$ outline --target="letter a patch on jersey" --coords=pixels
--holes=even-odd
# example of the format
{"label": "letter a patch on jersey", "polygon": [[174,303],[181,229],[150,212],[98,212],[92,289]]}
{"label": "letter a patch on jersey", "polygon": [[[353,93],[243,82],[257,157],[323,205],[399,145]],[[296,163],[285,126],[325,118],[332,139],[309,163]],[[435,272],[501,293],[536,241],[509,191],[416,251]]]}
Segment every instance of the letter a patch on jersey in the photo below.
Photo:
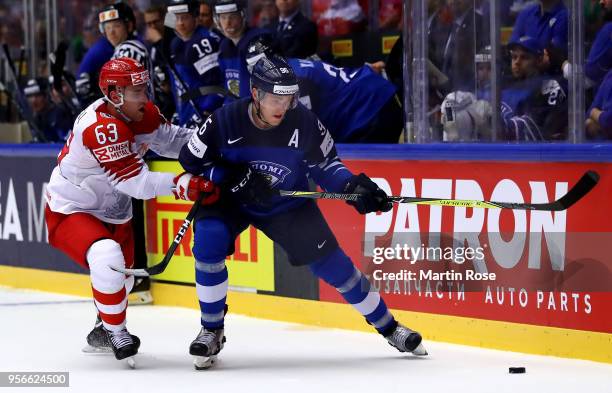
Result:
{"label": "letter a patch on jersey", "polygon": [[133,153],[130,150],[130,142],[128,141],[123,142],[94,149],[92,151],[97,159],[100,163],[109,162],[115,161],[128,156]]}
{"label": "letter a patch on jersey", "polygon": [[294,146],[296,148],[298,148],[299,138],[299,129],[296,128],[288,144],[289,148],[290,146]]}

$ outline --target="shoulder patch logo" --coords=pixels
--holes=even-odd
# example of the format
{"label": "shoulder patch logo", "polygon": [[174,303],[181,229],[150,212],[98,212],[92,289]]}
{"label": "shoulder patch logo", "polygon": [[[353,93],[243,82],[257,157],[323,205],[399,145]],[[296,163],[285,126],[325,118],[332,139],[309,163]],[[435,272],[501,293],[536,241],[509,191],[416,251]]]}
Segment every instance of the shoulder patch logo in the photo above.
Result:
{"label": "shoulder patch logo", "polygon": [[272,162],[264,161],[253,161],[249,164],[256,172],[264,176],[269,182],[272,187],[278,184],[283,182],[287,175],[291,173],[290,169],[283,165]]}

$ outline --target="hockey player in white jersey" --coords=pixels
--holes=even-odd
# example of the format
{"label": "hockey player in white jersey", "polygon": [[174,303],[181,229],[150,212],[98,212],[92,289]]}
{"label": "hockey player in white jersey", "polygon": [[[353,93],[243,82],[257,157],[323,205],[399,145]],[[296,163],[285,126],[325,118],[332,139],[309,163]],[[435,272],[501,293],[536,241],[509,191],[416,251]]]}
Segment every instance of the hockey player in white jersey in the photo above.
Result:
{"label": "hockey player in white jersey", "polygon": [[[98,14],[100,32],[104,35],[114,47],[114,52],[110,59],[115,59],[125,57],[133,59],[145,66],[151,76],[153,76],[153,65],[147,48],[137,34],[135,14],[128,4],[121,2],[105,6]],[[144,243],[144,209],[142,201],[135,198],[132,202],[133,206],[133,228],[135,235],[135,268],[146,268],[146,251]],[[134,287],[128,295],[128,301],[129,305],[148,304],[153,303],[153,297],[150,291],[150,278],[136,278]],[[149,93],[156,104],[157,102],[155,95],[156,90],[151,82],[149,86]],[[157,81],[152,78],[154,83]]]}
{"label": "hockey player in white jersey", "polygon": [[49,243],[71,257],[76,262],[89,270],[94,300],[100,322],[88,336],[88,343],[99,349],[112,349],[117,359],[127,359],[133,367],[133,357],[138,351],[140,340],[126,330],[127,295],[134,283],[134,278],[114,271],[112,267],[129,267],[133,265],[133,234],[131,228],[132,207],[130,198],[147,199],[170,194],[185,200],[195,200],[200,193],[205,193],[204,204],[216,201],[218,194],[216,187],[210,182],[198,176],[184,175],[175,177],[173,173],[151,172],[142,158],[148,148],[163,156],[177,158],[182,146],[190,139],[193,130],[169,124],[149,98],[149,74],[143,65],[130,58],[121,58],[108,61],[100,72],[99,86],[104,96],[85,109],[76,119],[72,132],[58,157],[58,164],[54,169],[47,187],[45,216],[49,235]]}

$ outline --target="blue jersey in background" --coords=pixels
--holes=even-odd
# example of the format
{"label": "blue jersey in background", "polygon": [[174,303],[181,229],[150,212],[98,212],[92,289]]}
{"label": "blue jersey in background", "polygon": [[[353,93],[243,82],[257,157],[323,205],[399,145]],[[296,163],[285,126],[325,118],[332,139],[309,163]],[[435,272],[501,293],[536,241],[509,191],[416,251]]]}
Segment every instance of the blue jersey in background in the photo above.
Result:
{"label": "blue jersey in background", "polygon": [[287,59],[298,78],[300,90],[300,102],[313,111],[330,131],[336,142],[344,142],[355,132],[365,127],[375,118],[379,111],[395,93],[396,89],[394,85],[376,73],[367,65],[355,69],[335,67],[321,61],[315,61],[295,59]]}
{"label": "blue jersey in background", "polygon": [[[209,86],[222,87],[223,79],[218,60],[221,37],[214,33],[202,27],[198,27],[189,40],[185,41],[178,36],[174,38],[171,44],[171,59],[181,79],[187,86],[182,86],[173,73],[170,73],[180,126],[184,125],[193,120],[201,114],[209,114],[222,105],[223,101],[223,96],[217,93],[202,95],[198,93],[198,88]],[[193,106],[186,97],[180,98],[186,94],[191,96],[193,102],[197,107],[199,112],[197,116]]]}
{"label": "blue jersey in background", "polygon": [[248,46],[259,37],[272,35],[268,30],[256,28],[249,28],[247,27],[242,37],[236,46],[232,40],[224,38],[220,45],[219,62],[225,81],[225,87],[233,96],[242,98],[250,96],[250,75],[247,68],[246,57]]}

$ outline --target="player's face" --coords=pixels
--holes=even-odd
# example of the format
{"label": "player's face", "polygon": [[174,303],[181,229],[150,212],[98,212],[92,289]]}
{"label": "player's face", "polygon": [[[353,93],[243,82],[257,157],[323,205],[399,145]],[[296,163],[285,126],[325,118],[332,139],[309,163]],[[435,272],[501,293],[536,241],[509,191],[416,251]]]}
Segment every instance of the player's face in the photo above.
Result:
{"label": "player's face", "polygon": [[176,25],[175,29],[178,34],[183,38],[187,38],[191,37],[197,26],[197,22],[196,18],[192,15],[188,13],[181,13],[176,15]]}
{"label": "player's face", "polygon": [[230,13],[224,13],[219,15],[220,28],[225,36],[230,39],[238,39],[241,37],[243,30],[243,19],[241,13],[237,12]]}
{"label": "player's face", "polygon": [[143,120],[145,104],[149,101],[148,92],[149,92],[147,83],[135,86],[128,86],[123,90],[124,102],[121,108],[122,113],[132,120],[135,121]]}
{"label": "player's face", "polygon": [[477,66],[477,78],[478,82],[483,83],[490,81],[491,68],[490,64],[484,63],[478,63]]}
{"label": "player's face", "polygon": [[524,79],[530,77],[534,75],[538,72],[538,58],[536,55],[529,52],[520,47],[515,47],[511,52],[511,66],[513,77],[517,79]]}
{"label": "player's face", "polygon": [[[265,93],[259,100],[261,116],[266,122],[272,126],[276,126],[281,123],[292,102],[293,96],[289,95],[278,95],[269,93]],[[257,90],[253,88],[252,92],[254,100],[257,100]]]}
{"label": "player's face", "polygon": [[151,28],[156,30],[160,33],[163,33],[164,25],[164,21],[163,16],[159,14],[161,13],[155,12],[144,13],[144,20],[147,27],[147,28]]}
{"label": "player's face", "polygon": [[200,25],[208,29],[211,29],[213,25],[214,21],[213,20],[211,7],[209,7],[209,5],[205,3],[201,3],[200,6],[199,10],[198,21],[199,25]]}
{"label": "player's face", "polygon": [[38,113],[45,109],[47,105],[47,98],[42,94],[35,94],[27,97],[28,102],[34,113]]}
{"label": "player's face", "polygon": [[103,26],[105,35],[112,45],[115,47],[127,40],[128,36],[128,29],[125,23],[121,21],[117,20],[111,20],[113,21],[105,22]]}
{"label": "player's face", "polygon": [[281,15],[286,15],[288,16],[295,12],[299,6],[300,1],[298,0],[276,0],[276,6],[278,9]]}
{"label": "player's face", "polygon": [[612,0],[600,0],[599,2],[601,7],[607,11],[612,11]]}

